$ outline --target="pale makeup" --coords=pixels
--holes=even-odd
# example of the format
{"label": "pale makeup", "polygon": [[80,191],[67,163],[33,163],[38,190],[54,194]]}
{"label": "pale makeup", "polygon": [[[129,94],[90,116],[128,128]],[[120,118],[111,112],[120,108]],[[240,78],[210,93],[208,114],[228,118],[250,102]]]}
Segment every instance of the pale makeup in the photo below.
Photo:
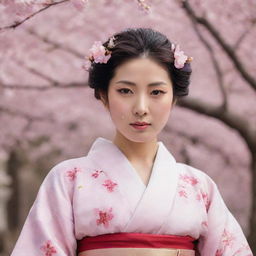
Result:
{"label": "pale makeup", "polygon": [[[130,60],[117,67],[114,77],[110,80],[108,94],[109,103],[104,106],[108,109],[112,120],[116,128],[117,136],[127,141],[144,143],[157,142],[157,136],[167,123],[172,107],[173,96],[172,83],[166,70],[158,63],[148,58],[143,57]],[[137,121],[151,123],[146,129],[139,130],[130,125],[130,124]]]}

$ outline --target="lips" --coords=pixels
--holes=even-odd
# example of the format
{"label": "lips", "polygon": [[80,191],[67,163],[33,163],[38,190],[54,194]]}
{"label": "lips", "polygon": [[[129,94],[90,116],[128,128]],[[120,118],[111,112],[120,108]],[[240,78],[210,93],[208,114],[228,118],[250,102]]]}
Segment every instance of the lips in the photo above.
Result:
{"label": "lips", "polygon": [[134,122],[136,123],[132,123],[132,125],[140,125],[138,126],[151,125],[149,123],[145,122]]}

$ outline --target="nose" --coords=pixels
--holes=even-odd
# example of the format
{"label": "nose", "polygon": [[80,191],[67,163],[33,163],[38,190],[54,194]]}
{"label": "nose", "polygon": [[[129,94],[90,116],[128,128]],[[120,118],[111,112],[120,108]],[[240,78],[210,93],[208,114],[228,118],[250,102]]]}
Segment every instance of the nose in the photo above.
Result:
{"label": "nose", "polygon": [[136,115],[143,116],[147,114],[148,112],[148,103],[146,97],[147,96],[141,95],[139,96],[135,99],[135,102],[133,111],[135,114]]}

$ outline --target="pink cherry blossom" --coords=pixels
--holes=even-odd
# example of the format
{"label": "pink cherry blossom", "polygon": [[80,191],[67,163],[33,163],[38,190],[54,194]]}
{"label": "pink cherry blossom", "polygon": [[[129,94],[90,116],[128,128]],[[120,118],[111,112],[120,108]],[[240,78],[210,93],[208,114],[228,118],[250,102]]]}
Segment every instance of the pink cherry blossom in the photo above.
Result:
{"label": "pink cherry blossom", "polygon": [[179,193],[180,197],[186,197],[187,199],[187,194],[185,190],[180,190]]}
{"label": "pink cherry blossom", "polygon": [[78,11],[82,11],[88,2],[88,0],[70,0],[70,2],[74,8],[75,7]]}
{"label": "pink cherry blossom", "polygon": [[72,181],[74,181],[74,180],[76,177],[78,172],[81,172],[81,170],[76,167],[71,170],[69,170],[66,172],[66,176]]}
{"label": "pink cherry blossom", "polygon": [[188,56],[185,55],[183,51],[180,50],[180,46],[178,45],[176,45],[174,53],[174,57],[175,59],[174,63],[175,67],[179,69],[184,67],[184,65],[188,57]]}
{"label": "pink cherry blossom", "polygon": [[113,218],[114,216],[112,212],[112,206],[109,210],[105,211],[99,210],[97,207],[95,210],[96,214],[100,217],[96,220],[97,225],[99,225],[104,224],[102,225],[106,228],[109,227],[110,222]]}
{"label": "pink cherry blossom", "polygon": [[95,178],[99,178],[97,177],[102,173],[104,173],[104,171],[100,170],[96,170],[91,176]]}
{"label": "pink cherry blossom", "polygon": [[180,179],[187,183],[192,185],[193,186],[197,185],[199,182],[197,178],[196,180],[196,178],[192,176],[188,176],[187,174],[182,175],[181,173],[180,175]]}
{"label": "pink cherry blossom", "polygon": [[222,256],[224,252],[223,251],[222,249],[218,249],[216,252],[215,256]]}
{"label": "pink cherry blossom", "polygon": [[93,57],[95,63],[107,63],[107,62],[111,56],[109,53],[109,55],[105,55],[106,51],[105,47],[103,46],[101,41],[95,41],[93,45],[90,49],[91,56]]}
{"label": "pink cherry blossom", "polygon": [[224,230],[222,236],[222,243],[226,246],[224,247],[229,246],[231,247],[233,244],[235,240],[235,236],[230,232],[225,229]]}
{"label": "pink cherry blossom", "polygon": [[53,245],[52,245],[50,240],[48,240],[40,249],[44,252],[44,256],[52,256],[52,255],[57,253],[57,251]]}
{"label": "pink cherry blossom", "polygon": [[11,15],[15,15],[13,14],[20,16],[30,15],[33,11],[34,10],[34,6],[28,1],[29,2],[23,1],[4,1],[3,4],[7,6],[6,7],[5,12]]}
{"label": "pink cherry blossom", "polygon": [[115,187],[116,185],[117,187],[117,183],[114,183],[112,180],[108,179],[109,180],[105,180],[104,184],[101,184],[106,187],[109,192],[113,192]]}
{"label": "pink cherry blossom", "polygon": [[201,190],[201,194],[204,201],[205,206],[208,212],[208,210],[210,205],[210,201],[207,193],[205,193],[202,191]]}

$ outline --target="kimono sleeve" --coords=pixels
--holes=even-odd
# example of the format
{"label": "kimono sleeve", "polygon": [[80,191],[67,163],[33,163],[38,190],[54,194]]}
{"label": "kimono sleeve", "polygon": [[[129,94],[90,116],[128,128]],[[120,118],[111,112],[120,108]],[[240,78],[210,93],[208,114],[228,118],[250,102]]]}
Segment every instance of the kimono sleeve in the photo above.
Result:
{"label": "kimono sleeve", "polygon": [[67,256],[67,255],[71,256],[76,255],[76,247],[77,249],[76,239],[74,233],[74,225],[72,205],[72,187],[69,187],[64,174],[61,163],[52,168],[45,178],[39,189],[37,196],[30,210],[15,246],[12,252],[11,256]]}
{"label": "kimono sleeve", "polygon": [[207,221],[206,225],[207,227],[206,231],[199,239],[198,247],[199,255],[204,256],[253,256],[253,255],[245,236],[239,224],[227,207],[215,182],[209,177],[208,196],[206,193],[206,199]]}

